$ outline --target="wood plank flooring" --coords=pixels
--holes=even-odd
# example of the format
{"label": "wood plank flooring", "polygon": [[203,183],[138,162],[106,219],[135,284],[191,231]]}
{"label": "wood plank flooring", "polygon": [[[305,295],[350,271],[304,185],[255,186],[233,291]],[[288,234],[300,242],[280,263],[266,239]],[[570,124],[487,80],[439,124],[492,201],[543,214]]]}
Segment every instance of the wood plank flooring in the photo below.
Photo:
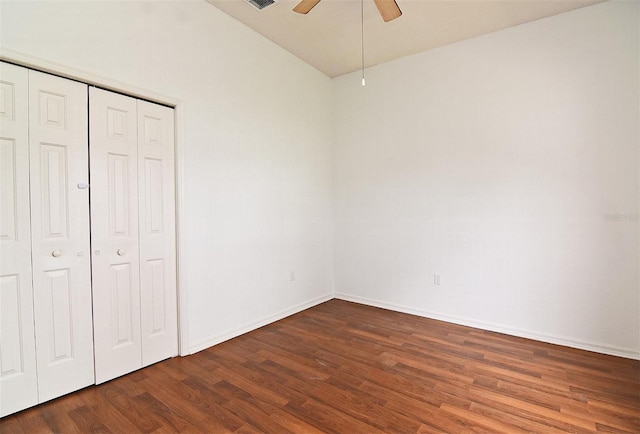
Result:
{"label": "wood plank flooring", "polygon": [[522,339],[337,300],[330,301],[192,356],[172,359],[98,386],[94,386],[0,420],[0,433],[78,432],[123,433],[145,432],[270,433],[437,433],[478,433],[567,432],[640,433],[640,362]]}

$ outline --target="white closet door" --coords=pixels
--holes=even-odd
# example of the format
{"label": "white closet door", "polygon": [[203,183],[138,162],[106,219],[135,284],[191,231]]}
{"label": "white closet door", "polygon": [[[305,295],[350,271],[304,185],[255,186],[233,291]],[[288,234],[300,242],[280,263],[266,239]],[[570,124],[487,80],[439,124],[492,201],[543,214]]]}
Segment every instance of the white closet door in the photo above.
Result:
{"label": "white closet door", "polygon": [[30,158],[33,276],[36,345],[39,397],[42,402],[94,383],[90,252],[89,241],[89,213],[88,168],[87,85],[34,71],[29,71]]}
{"label": "white closet door", "polygon": [[28,70],[0,62],[0,417],[36,404],[38,400],[35,347],[32,284],[30,224],[29,191],[28,97]]}
{"label": "white closet door", "polygon": [[138,207],[136,99],[94,88],[90,88],[90,158],[91,184],[92,260],[94,303],[96,378],[97,384],[142,367],[140,324],[139,258],[138,235]]}
{"label": "white closet door", "polygon": [[138,100],[138,149],[140,260],[142,351],[143,367],[178,354],[177,327],[175,219],[174,139],[174,112],[170,108]]}

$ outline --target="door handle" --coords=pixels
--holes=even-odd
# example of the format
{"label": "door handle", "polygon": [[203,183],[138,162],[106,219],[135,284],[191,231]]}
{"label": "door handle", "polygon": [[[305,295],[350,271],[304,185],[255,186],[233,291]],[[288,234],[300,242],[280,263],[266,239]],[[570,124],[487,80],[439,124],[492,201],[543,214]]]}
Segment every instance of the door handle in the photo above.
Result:
{"label": "door handle", "polygon": [[57,257],[61,256],[62,252],[59,250],[55,250],[50,254],[54,257]]}
{"label": "door handle", "polygon": [[116,253],[117,253],[118,256],[123,256],[125,253],[126,252],[122,249],[118,249]]}

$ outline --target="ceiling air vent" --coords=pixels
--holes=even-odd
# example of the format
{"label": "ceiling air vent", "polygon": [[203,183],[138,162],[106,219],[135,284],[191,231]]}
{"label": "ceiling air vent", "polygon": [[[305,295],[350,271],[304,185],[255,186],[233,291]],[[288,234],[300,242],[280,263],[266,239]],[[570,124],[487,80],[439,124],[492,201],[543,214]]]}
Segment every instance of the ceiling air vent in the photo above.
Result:
{"label": "ceiling air vent", "polygon": [[275,3],[276,0],[247,0],[247,2],[255,7],[260,10],[261,10]]}

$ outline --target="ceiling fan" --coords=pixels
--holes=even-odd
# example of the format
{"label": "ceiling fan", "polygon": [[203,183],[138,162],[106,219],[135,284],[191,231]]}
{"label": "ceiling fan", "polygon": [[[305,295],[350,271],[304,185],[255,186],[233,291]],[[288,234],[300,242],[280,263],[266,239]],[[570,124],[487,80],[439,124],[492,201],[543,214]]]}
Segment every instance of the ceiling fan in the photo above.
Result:
{"label": "ceiling fan", "polygon": [[[385,22],[388,22],[402,15],[402,13],[395,0],[374,0],[380,14]],[[303,14],[306,14],[321,1],[319,0],[302,0],[294,7],[293,11]]]}

